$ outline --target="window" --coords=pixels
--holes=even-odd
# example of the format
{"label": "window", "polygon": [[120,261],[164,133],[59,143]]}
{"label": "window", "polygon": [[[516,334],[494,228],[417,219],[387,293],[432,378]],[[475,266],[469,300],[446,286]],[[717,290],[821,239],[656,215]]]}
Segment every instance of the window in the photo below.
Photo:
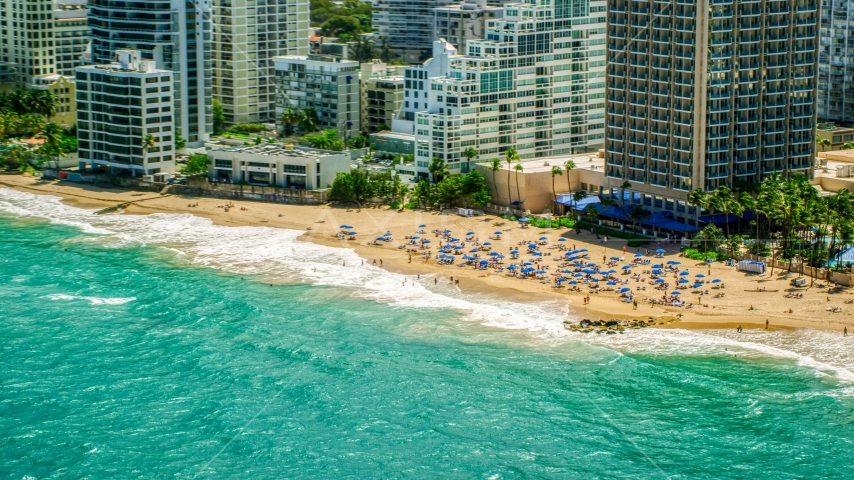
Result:
{"label": "window", "polygon": [[283,172],[286,173],[290,173],[305,174],[306,172],[306,168],[305,166],[284,164],[283,167]]}

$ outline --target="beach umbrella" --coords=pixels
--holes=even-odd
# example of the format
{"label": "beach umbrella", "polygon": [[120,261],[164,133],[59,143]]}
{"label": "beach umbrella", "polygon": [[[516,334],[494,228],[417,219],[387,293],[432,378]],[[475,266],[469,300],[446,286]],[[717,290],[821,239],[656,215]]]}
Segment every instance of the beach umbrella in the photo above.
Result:
{"label": "beach umbrella", "polygon": [[642,257],[645,256],[641,253],[637,253],[633,256],[638,257]]}
{"label": "beach umbrella", "polygon": [[427,244],[431,243],[431,240],[427,239],[422,242],[426,244]]}
{"label": "beach umbrella", "polygon": [[447,250],[443,249],[439,249],[438,252],[441,253],[447,253]]}
{"label": "beach umbrella", "polygon": [[565,269],[564,271],[563,269],[563,273],[571,274],[575,273],[573,271],[569,269]]}
{"label": "beach umbrella", "polygon": [[546,274],[546,271],[544,270],[539,270],[538,269],[537,274],[541,275]]}
{"label": "beach umbrella", "polygon": [[531,262],[523,262],[522,266],[531,266],[534,264]]}
{"label": "beach umbrella", "polygon": [[513,250],[509,253],[512,255],[518,255],[519,253],[519,251],[517,250]]}
{"label": "beach umbrella", "polygon": [[481,260],[479,263],[482,265],[487,265],[489,262],[486,260]]}
{"label": "beach umbrella", "polygon": [[528,249],[537,249],[537,245],[535,244],[529,244],[528,247]]}
{"label": "beach umbrella", "polygon": [[609,281],[608,280],[607,285],[615,285],[618,283],[615,281]]}
{"label": "beach umbrella", "polygon": [[580,249],[575,252],[579,253],[583,253],[589,251],[586,249]]}
{"label": "beach umbrella", "polygon": [[656,250],[656,253],[663,253],[667,252],[663,249],[660,248]]}
{"label": "beach umbrella", "polygon": [[426,224],[421,224],[417,227],[420,228],[425,228],[426,226]]}
{"label": "beach umbrella", "polygon": [[522,273],[527,273],[535,270],[534,268],[530,267],[526,267],[521,270]]}
{"label": "beach umbrella", "polygon": [[692,288],[700,288],[704,285],[700,283],[697,283],[693,285]]}
{"label": "beach umbrella", "polygon": [[681,276],[685,276],[689,275],[689,273],[686,269],[686,271],[683,271],[678,274]]}
{"label": "beach umbrella", "polygon": [[683,278],[678,281],[678,283],[682,284],[689,283],[689,280]]}
{"label": "beach umbrella", "polygon": [[476,232],[470,231],[465,235],[474,235],[475,233]]}
{"label": "beach umbrella", "polygon": [[679,265],[682,263],[677,261],[672,260],[665,262],[669,265]]}
{"label": "beach umbrella", "polygon": [[624,270],[630,269],[633,268],[629,265],[625,265],[621,268]]}
{"label": "beach umbrella", "polygon": [[471,253],[477,253],[478,251],[478,249],[474,248],[476,249],[472,249],[468,252]]}
{"label": "beach umbrella", "polygon": [[611,270],[613,269],[609,270],[601,272],[601,273],[606,274],[616,273],[616,270]]}
{"label": "beach umbrella", "polygon": [[596,271],[592,269],[584,269],[580,272],[587,274],[591,274],[596,273]]}
{"label": "beach umbrella", "polygon": [[500,253],[494,251],[489,253],[490,256],[496,256]]}
{"label": "beach umbrella", "polygon": [[512,266],[507,267],[507,269],[513,271],[511,270],[516,270],[519,268],[515,265],[510,265]]}
{"label": "beach umbrella", "polygon": [[712,283],[721,283],[721,280],[719,279],[716,279],[712,280]]}
{"label": "beach umbrella", "polygon": [[502,232],[501,231],[497,231],[493,233],[496,235],[502,235]]}
{"label": "beach umbrella", "polygon": [[623,293],[631,291],[632,290],[628,287],[623,287],[623,288],[616,290],[620,293]]}
{"label": "beach umbrella", "polygon": [[573,276],[576,277],[582,277],[585,276],[581,273],[574,273]]}
{"label": "beach umbrella", "polygon": [[651,266],[655,269],[659,269],[663,268],[661,264],[655,264]]}
{"label": "beach umbrella", "polygon": [[671,292],[671,296],[672,295],[676,296],[681,294],[681,292],[676,291],[672,291],[674,292]]}
{"label": "beach umbrella", "polygon": [[705,276],[704,274],[700,273],[699,273],[695,275],[695,277],[700,278],[704,278]]}
{"label": "beach umbrella", "polygon": [[542,237],[540,237],[539,240],[547,240],[548,238],[544,236]]}
{"label": "beach umbrella", "polygon": [[348,235],[355,235],[358,233],[354,231],[350,231],[349,233],[348,231]]}
{"label": "beach umbrella", "polygon": [[533,251],[532,256],[539,257],[543,256],[541,252],[534,252]]}
{"label": "beach umbrella", "polygon": [[393,235],[389,232],[386,232],[383,236],[387,237]]}
{"label": "beach umbrella", "polygon": [[619,257],[613,256],[609,258],[609,260],[614,261],[618,261],[619,259]]}
{"label": "beach umbrella", "polygon": [[377,237],[376,240],[379,241],[385,241],[385,237]]}
{"label": "beach umbrella", "polygon": [[453,255],[446,255],[445,258],[450,259],[454,259],[457,258]]}
{"label": "beach umbrella", "polygon": [[662,271],[658,269],[653,269],[651,272],[658,275],[662,274]]}
{"label": "beach umbrella", "polygon": [[340,225],[339,228],[343,229],[348,228],[348,227],[345,223],[344,225]]}
{"label": "beach umbrella", "polygon": [[415,236],[411,237],[413,240],[417,240],[421,238],[420,236]]}
{"label": "beach umbrella", "polygon": [[484,242],[483,245],[486,246],[491,246],[491,242]]}
{"label": "beach umbrella", "polygon": [[459,238],[451,238],[450,241],[453,242],[459,242]]}
{"label": "beach umbrella", "polygon": [[566,240],[566,238],[562,237],[557,240],[560,242],[565,242]]}
{"label": "beach umbrella", "polygon": [[495,256],[497,257],[496,258],[500,259],[504,259],[506,257],[503,255],[499,254]]}
{"label": "beach umbrella", "polygon": [[567,283],[574,285],[578,283],[576,280],[571,280]]}
{"label": "beach umbrella", "polygon": [[462,258],[466,260],[475,260],[476,258],[471,256],[465,255],[464,254]]}
{"label": "beach umbrella", "polygon": [[518,221],[523,223],[528,222],[531,220],[527,217],[521,217],[523,218],[519,218]]}
{"label": "beach umbrella", "polygon": [[665,283],[665,280],[660,278],[655,280],[655,283]]}
{"label": "beach umbrella", "polygon": [[448,243],[446,244],[445,244],[443,248],[450,249],[448,248],[452,248],[452,244]]}

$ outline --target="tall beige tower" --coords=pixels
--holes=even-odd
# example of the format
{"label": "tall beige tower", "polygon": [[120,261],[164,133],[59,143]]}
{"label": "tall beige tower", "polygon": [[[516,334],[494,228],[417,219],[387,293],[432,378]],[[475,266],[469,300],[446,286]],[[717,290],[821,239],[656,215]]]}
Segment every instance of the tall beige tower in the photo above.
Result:
{"label": "tall beige tower", "polygon": [[309,0],[214,0],[213,5],[213,15],[214,31],[212,44],[213,78],[213,97],[221,102],[227,123],[255,123],[275,120],[275,94],[273,57],[287,55],[307,55],[309,50]]}

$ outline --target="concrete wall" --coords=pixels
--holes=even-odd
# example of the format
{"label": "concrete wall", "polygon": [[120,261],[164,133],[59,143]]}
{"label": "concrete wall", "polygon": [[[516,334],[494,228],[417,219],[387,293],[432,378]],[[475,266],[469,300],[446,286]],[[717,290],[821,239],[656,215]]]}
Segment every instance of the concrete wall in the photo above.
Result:
{"label": "concrete wall", "polygon": [[[790,262],[779,260],[774,260],[773,263],[775,271],[790,271],[794,274],[803,275],[807,277],[812,277],[816,279],[827,280],[828,274],[826,268],[820,268],[804,266],[802,270],[801,264],[795,264],[793,267]],[[854,274],[848,274],[840,272],[830,272],[830,281],[836,282],[845,286],[854,286]],[[770,270],[772,263],[772,257],[761,257],[754,255],[744,254],[739,256],[737,260],[747,260],[764,262]]]}

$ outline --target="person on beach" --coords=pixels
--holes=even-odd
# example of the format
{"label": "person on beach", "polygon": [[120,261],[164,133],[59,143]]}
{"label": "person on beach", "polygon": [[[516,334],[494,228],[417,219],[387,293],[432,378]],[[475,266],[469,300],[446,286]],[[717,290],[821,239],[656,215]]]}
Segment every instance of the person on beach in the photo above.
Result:
{"label": "person on beach", "polygon": [[844,327],[843,334],[844,337],[847,337],[848,335],[848,331],[847,327]]}
{"label": "person on beach", "polygon": [[768,319],[766,319],[766,324],[765,329],[768,330],[769,328],[769,323],[770,323]]}
{"label": "person on beach", "polygon": [[738,333],[741,333],[742,331],[742,326],[740,325],[738,325],[737,330]]}

